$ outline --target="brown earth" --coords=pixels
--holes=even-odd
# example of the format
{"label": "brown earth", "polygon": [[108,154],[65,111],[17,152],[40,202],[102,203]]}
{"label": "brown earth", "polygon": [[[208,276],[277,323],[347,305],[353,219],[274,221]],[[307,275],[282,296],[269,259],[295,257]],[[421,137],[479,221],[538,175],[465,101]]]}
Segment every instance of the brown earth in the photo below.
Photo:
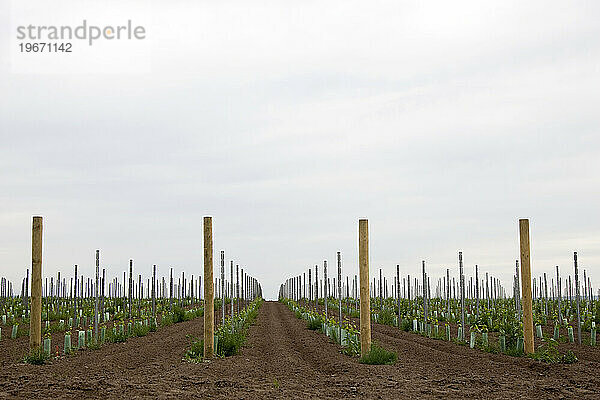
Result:
{"label": "brown earth", "polygon": [[[256,322],[250,330],[247,345],[239,355],[198,364],[181,361],[189,342],[187,335],[200,335],[202,331],[202,318],[165,327],[144,337],[129,339],[126,343],[105,345],[99,350],[78,351],[76,355],[56,360],[51,365],[35,366],[6,361],[0,372],[0,398],[237,398],[241,399],[288,398],[357,398],[392,399],[408,396],[419,398],[597,398],[600,387],[600,379],[597,374],[600,362],[584,359],[574,365],[547,365],[528,359],[485,353],[449,342],[437,341],[382,325],[374,325],[373,338],[387,348],[398,352],[399,359],[395,366],[371,366],[359,364],[357,359],[340,354],[338,346],[331,343],[325,335],[307,329],[304,321],[297,319],[285,305],[274,302],[264,302]],[[4,343],[0,341],[0,358],[4,357]]]}

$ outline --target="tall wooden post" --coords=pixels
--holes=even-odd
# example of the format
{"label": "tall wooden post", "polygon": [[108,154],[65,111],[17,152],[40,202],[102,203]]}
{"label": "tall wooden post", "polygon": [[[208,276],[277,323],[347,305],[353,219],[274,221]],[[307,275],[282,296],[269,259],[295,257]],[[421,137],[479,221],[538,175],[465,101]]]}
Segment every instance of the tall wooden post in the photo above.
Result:
{"label": "tall wooden post", "polygon": [[169,293],[169,299],[170,311],[172,311],[173,307],[173,288],[174,290],[173,281],[173,268],[170,268],[170,274]]}
{"label": "tall wooden post", "polygon": [[428,299],[427,294],[428,296],[427,289],[427,279],[425,269],[425,262],[426,261],[422,260],[422,267],[423,289],[423,297],[424,319],[424,323],[428,325]]}
{"label": "tall wooden post", "polygon": [[323,271],[324,277],[324,282],[325,282],[323,294],[324,298],[324,306],[325,314],[327,317],[328,313],[328,303],[327,298],[329,295],[329,290],[327,271],[327,261],[324,261]]}
{"label": "tall wooden post", "polygon": [[236,264],[236,306],[237,312],[239,315],[240,311],[240,293],[239,270],[239,265]]}
{"label": "tall wooden post", "polygon": [[465,303],[464,282],[463,259],[461,250],[459,253],[459,275],[460,273],[459,280],[460,287],[461,309],[461,325],[462,327],[460,340],[465,340],[465,332],[466,328],[465,321]]}
{"label": "tall wooden post", "polygon": [[302,282],[302,294],[303,304],[306,304],[306,274],[304,271],[302,277],[303,281]]}
{"label": "tall wooden post", "polygon": [[156,265],[153,265],[153,269],[152,288],[152,312],[153,318],[156,318]]}
{"label": "tall wooden post", "polygon": [[365,356],[370,352],[371,346],[370,302],[369,279],[369,255],[368,232],[368,219],[361,219],[359,222],[359,262],[360,284],[360,327],[361,349],[361,355]]}
{"label": "tall wooden post", "polygon": [[41,347],[41,322],[42,300],[42,280],[41,276],[42,266],[42,239],[43,221],[41,216],[34,216],[32,228],[32,268],[31,303],[30,326],[30,349],[36,349]]}
{"label": "tall wooden post", "polygon": [[241,309],[243,312],[245,305],[245,276],[243,268],[241,268],[241,278],[240,283],[241,287],[240,290]]}
{"label": "tall wooden post", "polygon": [[75,273],[74,280],[74,298],[75,302],[74,313],[74,320],[78,315],[78,278],[77,265],[75,265],[74,268],[74,275]]}
{"label": "tall wooden post", "polygon": [[129,301],[128,308],[128,316],[130,320],[132,317],[132,296],[133,286],[132,273],[133,261],[134,260],[130,259],[129,272],[129,284],[128,297]]}
{"label": "tall wooden post", "polygon": [[561,288],[561,282],[559,272],[559,267],[557,264],[556,269],[557,282],[558,302],[558,317],[560,322],[562,322],[562,314],[561,303],[562,299]]}
{"label": "tall wooden post", "polygon": [[447,310],[447,314],[446,318],[449,318],[450,312],[450,310],[451,288],[449,276],[449,270],[447,267],[446,281],[447,289],[446,296],[447,304],[446,302]]}
{"label": "tall wooden post", "polygon": [[318,269],[318,265],[315,265],[315,309],[317,312],[318,314],[318,306],[319,288]]}
{"label": "tall wooden post", "polygon": [[397,264],[396,273],[396,298],[398,310],[398,326],[400,326],[401,322],[401,317],[400,296],[400,275],[399,264]]}
{"label": "tall wooden post", "polygon": [[475,285],[476,299],[476,303],[477,317],[479,317],[479,280],[478,269],[478,265],[475,265]]}
{"label": "tall wooden post", "polygon": [[137,295],[138,299],[137,303],[138,307],[138,318],[141,317],[141,303],[143,295],[143,290],[141,274],[138,275]]}
{"label": "tall wooden post", "polygon": [[308,289],[309,297],[308,302],[309,300],[309,305],[312,301],[312,296],[313,292],[312,287],[312,270],[310,267],[308,270],[308,277],[309,285]]}
{"label": "tall wooden post", "polygon": [[580,288],[579,277],[577,257],[577,252],[574,252],[574,264],[575,282],[576,304],[577,315],[578,335],[578,344],[581,345],[581,326],[580,303]]}
{"label": "tall wooden post", "polygon": [[100,314],[103,322],[106,322],[104,318],[105,312],[104,304],[105,292],[105,268],[103,268],[102,272],[101,289],[101,293],[100,310],[101,310]]}
{"label": "tall wooden post", "polygon": [[531,275],[530,256],[529,223],[529,219],[519,219],[520,241],[521,276],[522,295],[523,319],[524,348],[526,354],[530,354],[534,352],[534,338],[533,327]]}
{"label": "tall wooden post", "polygon": [[233,260],[231,260],[230,263],[230,292],[229,299],[230,297],[231,315],[229,316],[233,316],[234,312],[234,300],[233,302],[234,294],[234,284],[233,265]]}
{"label": "tall wooden post", "polygon": [[204,224],[204,312],[204,355],[207,359],[213,356],[214,348],[214,296],[213,263],[213,249],[212,226],[212,217],[204,217],[203,226]]}
{"label": "tall wooden post", "polygon": [[99,290],[98,292],[99,284],[99,250],[96,250],[96,272],[95,279],[96,277],[94,288],[95,305],[94,312],[94,339],[95,343],[98,343],[98,331],[99,309]]}
{"label": "tall wooden post", "polygon": [[224,252],[225,251],[221,250],[221,272],[220,289],[221,301],[222,321],[222,325],[226,324],[225,323],[225,298],[226,300],[225,293],[225,274],[224,270],[225,266],[225,261]]}
{"label": "tall wooden post", "polygon": [[342,316],[342,292],[341,279],[342,281],[341,272],[341,256],[340,252],[337,252],[337,257],[338,277],[337,281],[338,297],[339,321],[339,333],[340,343],[341,345],[341,341],[342,321],[343,323]]}

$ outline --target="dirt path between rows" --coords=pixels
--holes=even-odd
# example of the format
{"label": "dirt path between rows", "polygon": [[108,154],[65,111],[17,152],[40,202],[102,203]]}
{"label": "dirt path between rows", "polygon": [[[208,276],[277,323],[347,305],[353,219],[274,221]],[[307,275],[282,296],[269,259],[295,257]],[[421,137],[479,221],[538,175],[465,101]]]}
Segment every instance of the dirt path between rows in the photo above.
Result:
{"label": "dirt path between rows", "polygon": [[504,398],[508,399],[517,397],[534,398],[596,398],[600,385],[600,380],[595,372],[600,366],[598,362],[581,361],[572,365],[546,364],[523,357],[512,357],[501,354],[492,354],[443,341],[430,339],[413,333],[408,333],[394,327],[375,324],[373,331],[373,339],[379,342],[386,348],[398,352],[399,360],[394,367],[404,375],[413,381],[423,376],[422,388],[416,393],[420,398],[424,395],[478,398]]}
{"label": "dirt path between rows", "polygon": [[394,399],[410,396],[418,398],[535,398],[595,398],[600,387],[597,375],[598,365],[586,362],[568,366],[548,366],[528,360],[489,354],[407,333],[391,327],[374,325],[373,338],[388,348],[398,352],[399,360],[395,366],[370,366],[359,364],[357,359],[340,354],[338,346],[330,342],[325,335],[307,329],[304,321],[298,319],[282,304],[275,302],[263,302],[256,323],[250,330],[246,347],[236,356],[198,364],[181,361],[190,341],[185,335],[201,335],[202,318],[166,327],[145,337],[131,339],[122,344],[108,345],[97,351],[83,351],[74,356],[40,367],[18,364],[7,365],[0,373],[0,398],[154,398],[301,399],[350,398]]}

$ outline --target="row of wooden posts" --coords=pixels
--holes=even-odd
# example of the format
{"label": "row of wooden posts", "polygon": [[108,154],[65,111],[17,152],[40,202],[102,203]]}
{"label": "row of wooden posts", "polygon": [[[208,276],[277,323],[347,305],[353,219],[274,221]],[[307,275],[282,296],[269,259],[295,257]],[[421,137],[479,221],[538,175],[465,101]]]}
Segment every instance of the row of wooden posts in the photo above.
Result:
{"label": "row of wooden posts", "polygon": [[[312,302],[314,297],[315,308],[318,309],[318,300],[323,297],[325,315],[328,310],[328,297],[336,297],[335,292],[337,287],[337,296],[341,306],[343,292],[347,303],[351,304],[358,299],[358,279],[356,274],[352,279],[350,287],[350,276],[346,275],[345,284],[340,275],[336,281],[335,274],[330,282],[327,272],[327,260],[324,259],[322,268],[323,278],[319,278],[319,264],[302,274],[289,278],[280,286],[278,299],[288,298],[297,301],[302,300]],[[458,252],[459,276],[458,283],[453,276],[450,280],[450,269],[446,269],[446,275],[438,279],[434,298],[445,299],[447,307],[447,313],[450,314],[450,299],[459,300],[461,305],[460,317],[461,323],[465,324],[465,297],[473,301],[470,312],[479,317],[480,309],[480,300],[487,302],[487,308],[494,307],[495,302],[500,299],[506,299],[506,293],[499,279],[485,273],[485,279],[479,279],[479,267],[475,265],[475,275],[471,276],[469,286],[465,286],[462,252]],[[409,300],[422,296],[425,322],[429,320],[429,302],[431,298],[431,289],[430,278],[425,269],[425,261],[422,261],[422,284],[416,277],[411,288],[411,275],[401,279],[400,272],[400,264],[396,265],[396,271],[390,293],[387,288],[390,280],[383,276],[382,269],[379,269],[379,281],[373,276],[369,292],[373,301],[383,308],[385,299],[391,294],[398,306],[398,320],[401,319],[400,301],[405,298]],[[556,265],[556,286],[552,278],[549,291],[546,273],[533,280],[533,302],[541,301],[541,312],[547,317],[551,311],[549,306],[554,307],[554,312],[558,311],[558,320],[563,322],[562,307],[561,276]],[[579,284],[579,272],[577,252],[573,255],[575,271],[574,280],[569,274],[564,289],[568,306],[575,309],[581,303],[575,286]],[[515,265],[515,273],[513,283],[513,295],[515,311],[520,319],[522,315],[519,263],[517,258]],[[583,301],[586,305],[585,309],[590,310],[594,298],[590,275],[584,270]],[[338,273],[341,273],[340,253],[338,251]],[[581,325],[581,311],[577,316],[577,322]],[[549,304],[549,300],[559,300],[553,305]],[[578,341],[581,345],[580,335],[578,329]],[[535,283],[539,282],[538,291]],[[340,321],[342,316],[340,311]]]}
{"label": "row of wooden posts", "polygon": [[[529,223],[529,219],[519,219],[520,246],[521,274],[523,318],[524,346],[525,352],[529,354],[534,352],[534,344],[531,275],[530,254]],[[369,255],[368,222],[366,218],[359,220],[359,259],[360,281],[360,320],[361,354],[366,355],[371,350],[371,337],[369,279]]]}
{"label": "row of wooden posts", "polygon": [[[41,346],[42,334],[42,323],[41,319],[42,311],[42,244],[43,220],[41,216],[34,216],[32,227],[32,254],[31,287],[30,340],[30,349],[36,349]],[[208,216],[203,218],[204,242],[204,350],[205,357],[211,358],[214,354],[214,289],[215,281],[213,275],[213,251],[212,218]],[[249,294],[253,298],[262,297],[262,288],[257,279],[246,275]],[[223,321],[225,317],[225,293],[224,252],[221,252],[221,277],[218,281],[221,285],[220,293],[222,300]],[[100,285],[99,279],[99,251],[96,251],[96,280],[94,287],[96,291]],[[130,262],[130,271],[129,294],[131,307],[132,282],[131,273],[132,266]],[[233,262],[231,267],[230,294],[233,297]],[[152,290],[154,299],[155,289],[154,285],[155,281],[156,267],[154,265]],[[94,332],[98,331],[98,319],[94,318]],[[98,315],[98,296],[96,296],[95,309],[95,314]],[[172,276],[171,278],[171,295],[172,293]],[[231,304],[233,314],[233,300]],[[155,306],[153,301],[153,311]]]}
{"label": "row of wooden posts", "polygon": [[[361,355],[367,354],[371,348],[371,314],[370,310],[371,294],[369,271],[369,232],[367,219],[359,219],[359,259],[360,305],[360,327]],[[529,219],[520,219],[519,224],[521,275],[522,300],[519,302],[523,318],[524,349],[526,353],[534,353],[531,267],[530,262]],[[299,297],[302,284],[299,277],[288,279],[280,288],[280,297]],[[488,301],[500,296],[504,297],[504,290],[498,280],[492,280],[493,286],[493,294],[488,289],[488,278],[486,273],[486,296]],[[425,264],[423,261],[423,280],[422,293],[424,301],[424,313],[427,314],[427,300],[430,294],[429,280],[425,270]],[[465,290],[462,255],[459,251],[460,280],[459,284],[461,301],[464,309]],[[324,261],[324,275],[323,286],[326,310],[329,282],[326,271],[327,265]],[[341,277],[340,256],[338,251],[338,278],[337,282],[339,306],[341,307]],[[451,288],[449,274],[449,270],[446,271],[448,275],[444,281],[443,289],[446,299],[450,298]],[[400,299],[399,270],[397,265],[397,276],[394,285],[396,298]],[[387,287],[382,278],[380,270],[379,289],[379,294],[382,298],[383,286]],[[476,267],[475,291],[479,300],[479,280]],[[312,296],[310,270],[309,268],[309,297]],[[353,283],[353,295],[355,299],[356,276]],[[410,299],[410,277],[408,277],[408,295]],[[372,286],[373,293],[377,286],[374,279]],[[346,293],[350,292],[347,278]],[[416,283],[414,291],[418,291],[418,283]],[[315,286],[318,286],[318,280],[316,276]],[[464,327],[464,314],[461,318]],[[315,294],[315,303],[319,296]],[[315,265],[315,276],[318,268]],[[306,281],[303,288],[306,290]],[[577,266],[575,273],[577,278]]]}
{"label": "row of wooden posts", "polygon": [[[523,317],[524,347],[525,352],[529,354],[534,352],[533,319],[530,256],[529,219],[519,219],[520,246],[521,276]],[[365,355],[370,352],[371,346],[371,337],[369,279],[369,254],[368,221],[366,218],[359,220],[359,259],[360,281],[360,320],[361,354]]]}
{"label": "row of wooden posts", "polygon": [[[530,258],[529,219],[520,219],[519,223],[520,243],[521,278],[524,348],[526,353],[534,353],[532,301],[532,287]],[[32,286],[30,328],[30,348],[38,348],[41,344],[41,309],[42,287],[41,269],[42,263],[42,232],[43,226],[42,217],[37,216],[33,217],[32,235]],[[205,301],[204,314],[204,353],[206,357],[212,357],[214,353],[214,291],[212,217],[207,216],[203,220],[204,246],[204,297]],[[371,345],[369,258],[369,244],[368,219],[360,219],[359,224],[359,263],[360,285],[360,313],[361,351],[363,355],[370,351]],[[96,269],[99,267],[97,252]],[[98,270],[96,276],[98,278]]]}

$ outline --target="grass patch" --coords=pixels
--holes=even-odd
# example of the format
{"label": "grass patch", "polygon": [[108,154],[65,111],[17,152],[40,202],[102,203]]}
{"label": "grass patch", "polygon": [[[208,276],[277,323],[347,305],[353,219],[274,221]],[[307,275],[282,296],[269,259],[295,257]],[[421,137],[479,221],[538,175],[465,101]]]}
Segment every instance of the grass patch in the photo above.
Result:
{"label": "grass patch", "polygon": [[204,315],[204,309],[202,308],[197,308],[199,309],[194,309],[186,311],[185,314],[184,320],[187,321],[193,320],[193,319],[201,317]]}
{"label": "grass patch", "polygon": [[412,330],[412,322],[407,319],[403,319],[401,323],[400,328],[402,331],[409,332]]}
{"label": "grass patch", "polygon": [[317,330],[321,329],[322,325],[322,322],[320,318],[314,318],[316,319],[309,320],[307,323],[307,328],[311,330]]}
{"label": "grass patch", "polygon": [[44,352],[43,347],[38,347],[40,348],[33,349],[27,354],[24,357],[23,361],[26,363],[36,365],[43,365],[51,358]]}
{"label": "grass patch", "polygon": [[110,343],[119,343],[126,342],[127,340],[127,333],[125,330],[122,334],[119,329],[116,329],[116,333],[111,330],[107,331],[106,341]]}
{"label": "grass patch", "polygon": [[464,346],[467,346],[467,342],[464,340],[460,339],[457,337],[453,338],[450,340],[452,341],[456,344]]}
{"label": "grass patch", "polygon": [[173,307],[172,319],[173,323],[177,323],[182,322],[186,320],[186,314],[185,310],[181,307],[177,305]]}
{"label": "grass patch", "polygon": [[481,345],[481,350],[489,353],[496,354],[500,353],[500,350],[499,345],[496,344],[492,342],[488,342],[488,344],[487,346]]}
{"label": "grass patch", "polygon": [[186,352],[184,358],[185,360],[193,362],[197,362],[201,360],[204,356],[204,339],[197,339],[192,341],[190,348]]}
{"label": "grass patch", "polygon": [[164,315],[161,319],[160,325],[163,327],[169,326],[173,324],[173,319],[172,315]]}
{"label": "grass patch", "polygon": [[144,325],[140,323],[136,323],[132,329],[132,333],[131,336],[135,337],[139,337],[146,336],[150,331],[150,327],[148,326],[144,326]]}
{"label": "grass patch", "polygon": [[87,348],[91,350],[97,350],[101,348],[101,344],[99,340],[98,341],[94,340],[93,340],[88,343]]}
{"label": "grass patch", "polygon": [[507,348],[506,349],[505,354],[509,356],[516,357],[522,357],[524,354],[524,352],[516,346],[512,346]]}
{"label": "grass patch", "polygon": [[567,353],[561,354],[558,349],[558,344],[554,339],[544,340],[544,344],[542,344],[533,354],[529,354],[528,357],[533,359],[539,361],[547,363],[555,363],[570,364],[578,361],[578,360],[574,353],[570,350],[567,351]]}
{"label": "grass patch", "polygon": [[218,347],[217,352],[219,356],[223,356],[225,357],[235,355],[243,345],[245,343],[246,329],[235,332],[231,332],[227,330],[223,331],[218,340]]}
{"label": "grass patch", "polygon": [[397,359],[397,354],[394,352],[388,351],[383,348],[377,344],[374,343],[371,345],[371,349],[369,353],[359,359],[359,362],[363,364],[374,365],[391,365],[395,363]]}
{"label": "grass patch", "polygon": [[393,310],[388,308],[383,310],[379,312],[377,320],[377,323],[390,326],[394,326],[395,324],[395,314]]}

